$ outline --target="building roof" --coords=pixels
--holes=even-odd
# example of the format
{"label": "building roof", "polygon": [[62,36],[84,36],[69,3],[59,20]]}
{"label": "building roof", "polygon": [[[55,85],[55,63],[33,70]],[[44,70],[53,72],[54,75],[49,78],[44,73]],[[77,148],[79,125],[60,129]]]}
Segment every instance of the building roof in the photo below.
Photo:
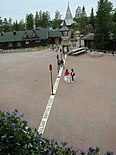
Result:
{"label": "building roof", "polygon": [[7,32],[3,33],[2,37],[0,34],[0,42],[9,42],[10,39],[11,42],[18,41],[22,40],[23,36],[23,33],[19,31],[17,31],[15,36],[14,34],[13,36],[13,32]]}
{"label": "building roof", "polygon": [[88,24],[86,27],[85,33],[87,34],[92,33],[94,33],[94,29],[92,25],[93,24]]}
{"label": "building roof", "polygon": [[60,30],[60,32],[67,31],[69,31],[69,28],[67,26],[63,26]]}
{"label": "building roof", "polygon": [[[61,37],[61,33],[58,31],[49,31],[48,28],[39,28],[41,29],[31,30],[16,31],[14,32],[7,32],[1,33],[4,35],[0,35],[0,42],[16,42],[26,40],[31,40],[44,39],[48,39],[50,37]],[[34,35],[35,32],[35,37]]]}
{"label": "building roof", "polygon": [[[69,26],[74,23],[72,15],[70,9],[69,5],[68,5],[65,18],[64,20],[65,20],[67,26]],[[63,22],[62,21],[61,26],[63,26]]]}
{"label": "building roof", "polygon": [[49,37],[53,37],[51,38],[57,37],[61,37],[62,36],[61,32],[57,31],[55,31],[49,30]]}
{"label": "building roof", "polygon": [[94,33],[90,33],[88,34],[81,38],[84,40],[93,40],[94,38]]}

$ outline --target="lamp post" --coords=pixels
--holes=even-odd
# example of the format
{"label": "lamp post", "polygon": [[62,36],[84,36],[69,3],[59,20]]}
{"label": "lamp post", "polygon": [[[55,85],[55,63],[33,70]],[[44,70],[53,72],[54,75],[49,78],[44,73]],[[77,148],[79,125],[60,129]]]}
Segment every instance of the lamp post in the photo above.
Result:
{"label": "lamp post", "polygon": [[59,55],[57,55],[57,62],[58,74],[59,72],[59,66],[60,68],[59,63]]}
{"label": "lamp post", "polygon": [[49,67],[51,79],[51,90],[52,88],[51,94],[54,95],[53,90],[53,85],[52,72],[52,65],[50,63]]}

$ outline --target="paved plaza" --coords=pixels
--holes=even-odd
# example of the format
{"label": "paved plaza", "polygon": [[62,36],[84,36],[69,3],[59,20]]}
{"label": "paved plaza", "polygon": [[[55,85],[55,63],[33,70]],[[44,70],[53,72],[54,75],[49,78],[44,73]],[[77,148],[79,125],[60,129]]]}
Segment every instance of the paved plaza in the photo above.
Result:
{"label": "paved plaza", "polygon": [[[67,141],[71,146],[86,150],[90,147],[95,147],[97,146],[101,148],[103,152],[109,150],[116,152],[116,54],[114,57],[110,54],[105,54],[101,57],[92,57],[88,54],[84,54],[76,57],[71,56],[67,56],[65,67],[70,70],[72,68],[74,69],[76,74],[75,78],[75,82],[71,83],[64,83],[63,73],[60,79],[59,84],[55,95],[54,100],[52,107],[46,126],[45,130],[44,135],[57,140],[58,141]],[[39,128],[40,123],[51,93],[50,75],[49,68],[49,64],[53,64],[53,83],[55,83],[57,76],[57,61],[56,57],[58,53],[53,51],[50,51],[46,49],[46,50],[34,52],[16,53],[10,53],[0,54],[0,110],[12,112],[14,109],[18,109],[20,114],[24,113],[24,117],[29,123],[32,128]]]}

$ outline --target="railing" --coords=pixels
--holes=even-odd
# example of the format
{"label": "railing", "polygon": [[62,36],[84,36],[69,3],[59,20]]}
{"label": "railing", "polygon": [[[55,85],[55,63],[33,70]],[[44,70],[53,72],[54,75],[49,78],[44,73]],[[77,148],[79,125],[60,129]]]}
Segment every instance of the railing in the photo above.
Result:
{"label": "railing", "polygon": [[77,48],[73,49],[66,54],[71,55],[75,55],[75,56],[82,53],[85,53],[86,51],[85,47],[80,47],[82,48]]}
{"label": "railing", "polygon": [[23,52],[27,52],[38,51],[49,48],[47,47],[40,47],[36,48],[29,48],[15,49],[10,49],[6,50],[0,49],[0,53],[14,53]]}
{"label": "railing", "polygon": [[108,53],[112,53],[112,52],[116,53],[116,50],[107,50],[95,49],[89,49],[91,53],[92,52],[96,51],[99,52]]}

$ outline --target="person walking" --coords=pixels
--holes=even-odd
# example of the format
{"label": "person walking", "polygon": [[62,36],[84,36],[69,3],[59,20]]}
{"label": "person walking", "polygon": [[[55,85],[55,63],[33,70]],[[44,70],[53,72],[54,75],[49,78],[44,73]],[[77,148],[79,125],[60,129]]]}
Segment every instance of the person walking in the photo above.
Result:
{"label": "person walking", "polygon": [[112,55],[114,56],[114,51],[112,51]]}
{"label": "person walking", "polygon": [[60,62],[61,64],[61,68],[62,66],[64,70],[64,60],[62,58]]}
{"label": "person walking", "polygon": [[75,74],[74,69],[71,69],[71,74],[70,72],[72,82],[74,82],[74,78]]}
{"label": "person walking", "polygon": [[61,66],[61,62],[59,58],[57,62],[58,66],[58,74]]}
{"label": "person walking", "polygon": [[58,72],[58,74],[61,66],[61,63],[59,57],[59,55],[57,55],[56,59],[57,57],[57,62]]}
{"label": "person walking", "polygon": [[67,68],[64,74],[64,80],[65,82],[70,83],[70,72],[68,70]]}

